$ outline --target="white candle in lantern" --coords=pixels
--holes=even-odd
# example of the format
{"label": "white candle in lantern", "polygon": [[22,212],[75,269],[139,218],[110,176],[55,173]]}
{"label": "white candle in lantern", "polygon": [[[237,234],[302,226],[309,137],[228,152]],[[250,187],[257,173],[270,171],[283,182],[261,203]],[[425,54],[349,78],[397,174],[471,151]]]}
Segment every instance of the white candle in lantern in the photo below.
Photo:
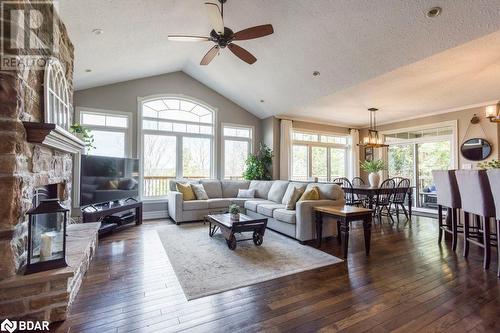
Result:
{"label": "white candle in lantern", "polygon": [[43,233],[41,236],[40,255],[41,258],[50,258],[52,255],[52,242],[53,236],[51,232],[46,232],[48,233]]}

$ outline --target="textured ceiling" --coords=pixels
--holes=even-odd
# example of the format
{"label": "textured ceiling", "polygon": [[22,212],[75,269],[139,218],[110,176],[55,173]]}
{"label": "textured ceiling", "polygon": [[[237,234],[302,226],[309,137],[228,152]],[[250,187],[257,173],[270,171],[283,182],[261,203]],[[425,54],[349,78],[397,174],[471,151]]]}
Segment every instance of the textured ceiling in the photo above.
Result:
{"label": "textured ceiling", "polygon": [[[272,23],[276,34],[256,40],[239,42],[259,59],[252,67],[242,62],[225,50],[206,68],[197,64],[210,47],[211,43],[183,43],[167,41],[167,35],[177,33],[207,35],[210,30],[202,0],[64,0],[59,2],[61,15],[66,24],[75,47],[75,82],[77,90],[181,70],[262,118],[274,115],[281,115],[361,126],[366,125],[366,106],[375,106],[388,111],[379,115],[380,121],[393,121],[414,116],[416,112],[424,114],[458,106],[483,102],[500,96],[491,96],[490,87],[500,87],[500,75],[490,75],[489,69],[498,70],[498,60],[492,53],[498,54],[498,34],[485,37],[486,43],[476,39],[500,30],[500,1],[496,0],[346,0],[268,0],[228,1],[225,7],[225,24],[235,31],[259,24]],[[436,5],[443,7],[442,15],[432,20],[425,16],[426,11]],[[476,63],[476,50],[467,44],[454,50],[447,50],[471,41],[482,47],[480,63]],[[96,28],[104,29],[104,34],[97,36],[91,32]],[[311,75],[316,69],[322,73],[318,78]],[[91,74],[84,71],[88,68],[92,69]],[[463,80],[475,83],[469,86]]]}

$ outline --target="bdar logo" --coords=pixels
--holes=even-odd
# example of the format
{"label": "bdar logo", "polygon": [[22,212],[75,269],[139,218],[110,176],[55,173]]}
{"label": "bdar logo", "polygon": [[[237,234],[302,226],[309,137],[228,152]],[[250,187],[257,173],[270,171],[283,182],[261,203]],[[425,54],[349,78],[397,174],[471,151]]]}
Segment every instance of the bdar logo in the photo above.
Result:
{"label": "bdar logo", "polygon": [[10,321],[9,319],[5,319],[1,324],[0,326],[0,330],[2,331],[6,331],[10,333],[12,333],[16,330],[17,326],[17,322],[15,321]]}

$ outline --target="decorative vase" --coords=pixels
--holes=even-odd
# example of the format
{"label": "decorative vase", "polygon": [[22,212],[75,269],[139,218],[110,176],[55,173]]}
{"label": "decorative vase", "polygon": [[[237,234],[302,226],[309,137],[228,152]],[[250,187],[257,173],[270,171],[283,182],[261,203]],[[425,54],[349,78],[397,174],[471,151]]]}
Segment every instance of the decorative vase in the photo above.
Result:
{"label": "decorative vase", "polygon": [[239,221],[240,215],[239,213],[230,213],[230,217],[231,221]]}
{"label": "decorative vase", "polygon": [[378,172],[371,172],[369,175],[369,182],[371,187],[378,187],[380,182],[380,176]]}

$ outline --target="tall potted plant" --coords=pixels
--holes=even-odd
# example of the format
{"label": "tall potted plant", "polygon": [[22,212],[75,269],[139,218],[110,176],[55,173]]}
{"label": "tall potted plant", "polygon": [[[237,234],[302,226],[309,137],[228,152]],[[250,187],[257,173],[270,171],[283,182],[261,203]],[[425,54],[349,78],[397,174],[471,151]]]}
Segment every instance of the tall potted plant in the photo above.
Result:
{"label": "tall potted plant", "polygon": [[368,161],[364,160],[360,165],[362,170],[368,173],[369,173],[369,180],[370,186],[375,187],[379,186],[380,180],[380,174],[379,172],[386,169],[386,168],[385,164],[383,160],[378,160]]}
{"label": "tall potted plant", "polygon": [[243,175],[244,180],[272,180],[271,170],[273,154],[272,150],[264,144],[260,143],[257,154],[250,154],[245,162],[245,169]]}

